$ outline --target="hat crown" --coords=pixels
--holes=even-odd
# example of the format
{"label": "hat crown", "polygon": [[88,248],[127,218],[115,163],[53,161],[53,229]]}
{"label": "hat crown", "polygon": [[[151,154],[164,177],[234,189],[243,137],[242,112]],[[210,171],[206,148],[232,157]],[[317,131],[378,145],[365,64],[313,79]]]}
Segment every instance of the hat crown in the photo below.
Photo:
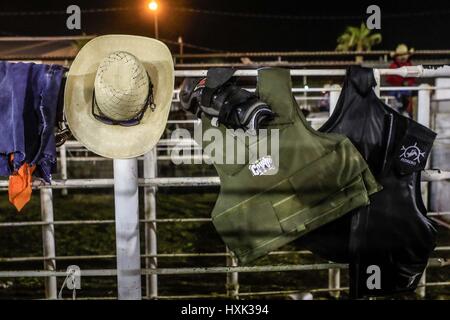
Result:
{"label": "hat crown", "polygon": [[147,102],[149,91],[150,81],[145,68],[141,62],[133,54],[123,51],[115,51],[101,61],[98,67],[94,83],[96,104],[102,113],[109,118],[118,121],[123,121],[133,119],[140,113]]}
{"label": "hat crown", "polygon": [[405,44],[401,44],[397,46],[396,51],[398,53],[408,53],[408,48]]}

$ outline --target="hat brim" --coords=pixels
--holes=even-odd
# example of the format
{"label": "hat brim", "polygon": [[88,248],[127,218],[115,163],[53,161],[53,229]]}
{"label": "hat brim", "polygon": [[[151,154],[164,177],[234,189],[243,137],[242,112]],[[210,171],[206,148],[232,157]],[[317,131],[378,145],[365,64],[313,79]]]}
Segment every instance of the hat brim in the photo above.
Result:
{"label": "hat brim", "polygon": [[410,49],[406,52],[391,52],[390,55],[391,57],[406,56],[410,56],[414,53],[414,49]]}
{"label": "hat brim", "polygon": [[[64,96],[65,115],[70,129],[75,138],[89,150],[104,157],[121,159],[137,157],[150,151],[157,143],[165,129],[172,101],[174,84],[174,67],[171,53],[165,44],[157,40],[140,36],[120,35],[108,35],[95,38],[86,44],[80,51],[73,62],[68,73]],[[116,51],[125,51],[131,53],[139,59],[149,74],[153,87],[154,100],[156,107],[155,111],[147,110],[139,124],[135,126],[125,127],[118,125],[108,125],[96,120],[91,111],[95,76],[100,62],[106,57]]]}

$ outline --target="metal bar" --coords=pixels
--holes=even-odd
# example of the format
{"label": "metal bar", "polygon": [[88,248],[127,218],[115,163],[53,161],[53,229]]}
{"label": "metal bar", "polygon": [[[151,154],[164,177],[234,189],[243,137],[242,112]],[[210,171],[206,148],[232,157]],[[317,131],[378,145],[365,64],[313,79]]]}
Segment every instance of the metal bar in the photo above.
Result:
{"label": "metal bar", "polygon": [[[237,272],[244,272],[248,273],[259,272],[273,272],[296,271],[325,270],[331,267],[347,269],[347,264],[332,264],[326,263],[324,264],[298,265],[258,266],[222,267],[171,268],[142,269],[140,274],[144,275],[149,274],[167,275],[198,274],[217,274]],[[67,276],[66,271],[53,271],[30,270],[26,271],[0,271],[0,278],[17,277],[32,277]],[[118,273],[116,269],[91,269],[87,270],[82,270],[82,276],[90,277],[99,276],[117,276]]]}
{"label": "metal bar", "polygon": [[[44,257],[6,257],[0,258],[0,262],[19,262],[36,261],[40,261],[49,259],[60,260],[80,260],[109,259],[116,258],[116,255],[109,254],[107,255],[88,255],[66,256]],[[224,257],[231,256],[231,253],[222,253],[169,253],[145,254],[141,255],[141,259],[150,257],[167,258],[174,258],[201,257]],[[273,251],[267,254],[270,255],[279,255],[300,254],[304,254],[308,255],[313,254],[309,251],[305,250],[301,250],[299,251]],[[448,249],[450,251],[450,247],[443,247]],[[439,247],[435,249],[437,251]]]}
{"label": "metal bar", "polygon": [[[316,60],[298,61],[283,61],[278,59],[276,60],[262,60],[254,61],[250,64],[246,64],[238,61],[212,62],[199,62],[175,63],[175,67],[178,69],[202,69],[216,67],[232,67],[236,69],[246,68],[277,67],[294,68],[296,69],[308,67],[309,68],[320,67],[324,68],[327,67],[331,68],[344,67],[355,65],[360,65],[354,60],[335,60],[329,61],[314,59]],[[415,62],[419,65],[425,65],[436,66],[448,64],[450,63],[450,59],[446,57],[435,59],[415,59]],[[368,66],[377,67],[384,67],[389,64],[385,61],[375,60],[365,60],[365,64]],[[18,56],[9,56],[12,59],[18,59]],[[7,58],[8,56],[4,56],[1,58]],[[46,56],[45,58],[50,58],[50,56]],[[27,56],[23,58],[29,57]],[[40,56],[41,60],[42,56]]]}
{"label": "metal bar", "polygon": [[111,259],[116,258],[116,255],[97,255],[95,256],[63,256],[57,257],[59,256],[35,257],[14,257],[0,258],[0,262],[28,262],[52,260],[86,260],[107,259]]}
{"label": "metal bar", "polygon": [[378,97],[380,96],[381,78],[381,71],[378,69],[373,69],[374,78],[375,78],[376,85],[374,89],[375,92]]}
{"label": "metal bar", "polygon": [[[138,179],[139,186],[179,187],[208,186],[220,186],[220,181],[219,177],[181,177],[165,178],[157,177],[159,178],[145,179]],[[54,189],[71,188],[87,189],[92,188],[109,188],[113,186],[113,179],[75,179],[61,180],[55,179],[50,185],[46,185],[39,181],[33,181],[33,188],[39,188],[37,189],[48,188]],[[446,171],[434,169],[429,170],[424,170],[422,176],[422,181],[438,181],[450,179],[450,171]],[[8,186],[8,180],[0,180],[0,189],[6,190]]]}
{"label": "metal bar", "polygon": [[445,216],[450,215],[450,212],[428,212],[427,215],[428,217]]}
{"label": "metal bar", "polygon": [[428,128],[430,125],[430,86],[427,84],[421,84],[419,87],[420,89],[418,93],[418,110],[417,121]]}
{"label": "metal bar", "polygon": [[425,283],[426,285],[426,280],[427,268],[426,268],[423,273],[419,281],[418,286],[415,292],[416,292],[416,295],[422,299],[424,299],[426,296],[426,288]]}
{"label": "metal bar", "polygon": [[186,186],[184,187],[201,186],[220,186],[220,181],[219,177],[188,177],[184,178],[161,178],[145,179],[139,182],[141,186],[161,186],[170,187],[168,186],[177,187],[181,187]]}
{"label": "metal bar", "polygon": [[437,169],[429,169],[422,171],[421,178],[422,181],[429,181],[427,182],[436,181],[449,180],[450,178],[450,171],[445,171]]}
{"label": "metal bar", "polygon": [[[327,69],[329,70],[321,69],[291,69],[291,75],[294,76],[344,76],[346,71],[343,69]],[[207,70],[175,70],[175,77],[205,77],[207,74]],[[258,72],[257,70],[238,70],[233,74],[236,76],[241,76],[256,77]]]}
{"label": "metal bar", "polygon": [[[172,155],[162,156],[158,156],[157,159],[163,161],[191,161],[189,160],[196,161],[205,161],[211,158],[209,156],[200,154],[201,155],[192,155],[182,156],[184,155],[178,156]],[[180,148],[174,148],[174,150],[179,150]],[[197,150],[195,149],[190,149],[193,150]],[[183,149],[185,149],[186,148],[181,148]],[[200,151],[201,153],[201,148]]]}
{"label": "metal bar", "polygon": [[[328,86],[320,87],[310,87],[306,88],[302,87],[296,88],[292,88],[292,93],[316,92],[334,92],[342,90],[338,84],[337,87],[326,87]],[[419,86],[383,86],[385,87],[380,87],[380,91],[396,91],[400,90],[405,91],[418,91],[424,89]],[[449,89],[449,87],[443,86],[429,86],[427,90],[444,89]],[[255,92],[257,88],[250,87],[242,88],[250,92]],[[175,95],[179,94],[180,89],[174,89],[174,93]],[[169,120],[168,124],[169,123],[177,123],[176,120]],[[172,102],[179,102],[180,100],[176,97]],[[187,120],[177,120],[180,121],[189,121]],[[300,99],[301,97],[297,97]]]}
{"label": "metal bar", "polygon": [[[141,277],[139,227],[138,176],[137,159],[114,159],[114,185],[116,240],[118,298],[121,300],[132,300],[141,299]],[[83,269],[83,276],[86,274]]]}
{"label": "metal bar", "polygon": [[[431,92],[427,84],[420,84],[421,90],[418,91],[418,108],[417,121],[424,126],[429,127],[430,125],[430,96]],[[429,195],[429,182],[421,182],[422,196],[425,200],[425,205],[428,209]],[[425,298],[426,294],[426,286],[421,286],[416,290],[416,294],[421,298]],[[426,268],[423,273],[419,282],[422,285],[426,283]],[[425,168],[429,168],[430,161],[428,158]]]}
{"label": "metal bar", "polygon": [[[11,227],[32,226],[55,225],[69,225],[92,224],[114,224],[116,220],[65,220],[67,221],[62,220],[60,221],[37,221],[15,222],[8,222],[0,223],[0,227]],[[44,190],[46,189],[42,189],[40,190]]]}
{"label": "metal bar", "polygon": [[[168,161],[175,160],[177,161],[192,160],[196,159],[205,160],[209,159],[209,156],[205,155],[197,156],[190,156],[192,155],[186,156],[177,156],[172,155],[168,156],[158,156],[157,159],[163,161]],[[88,162],[107,161],[111,161],[112,159],[105,158],[101,157],[70,157],[67,161],[74,162]],[[186,149],[186,147],[182,147],[180,148],[177,147],[172,149]],[[190,150],[196,149],[194,148],[190,148]],[[139,159],[137,160],[145,160],[143,159],[137,158]]]}
{"label": "metal bar", "polygon": [[340,93],[341,88],[340,86],[335,84],[336,85],[332,85],[330,93],[329,104],[329,111],[330,115],[332,114],[337,103]]}
{"label": "metal bar", "polygon": [[[173,178],[166,178],[138,179],[139,186],[179,187],[206,186],[220,186],[220,181],[219,177],[175,177]],[[76,179],[62,180],[54,179],[50,185],[45,184],[41,181],[33,181],[33,188],[37,189],[46,188],[56,189],[69,188],[89,189],[92,188],[111,188],[114,184],[114,179]],[[4,188],[6,190],[8,186],[8,181],[4,180],[0,180],[0,188]]]}
{"label": "metal bar", "polygon": [[157,218],[159,219],[141,220],[142,223],[155,223],[153,222],[160,223],[167,223],[186,222],[210,222],[213,220],[210,218],[167,218],[161,219],[163,218]]}
{"label": "metal bar", "polygon": [[[215,274],[239,272],[253,273],[254,272],[276,272],[325,270],[333,268],[344,269],[348,268],[348,264],[330,263],[323,263],[319,264],[274,265],[254,266],[226,267],[205,267],[183,268],[168,268],[146,269],[141,269],[141,275],[152,274],[166,275],[195,274]],[[67,276],[66,271],[24,270],[20,271],[0,271],[0,278],[11,277],[34,277]],[[117,269],[88,269],[82,271],[82,276],[117,276]],[[428,267],[438,268],[441,267],[448,267],[450,264],[446,259],[438,258],[433,258],[429,260]]]}
{"label": "metal bar", "polygon": [[[231,273],[227,273],[226,276],[226,289],[228,298],[235,299],[237,299],[239,292],[239,287],[238,274],[237,272],[233,272]],[[230,251],[227,246],[226,251],[227,255],[226,256],[226,266],[236,267],[238,266],[238,262],[236,257],[235,256],[232,251]]]}
{"label": "metal bar", "polygon": [[[32,261],[55,260],[83,260],[106,259],[116,258],[116,255],[109,254],[107,255],[88,255],[66,256],[29,257],[6,257],[0,258],[0,262],[28,262]],[[148,254],[141,255],[141,259],[150,257],[167,258],[189,258],[220,257],[224,257],[231,256],[231,253],[222,253],[170,253]],[[276,255],[288,255],[293,254],[306,255],[310,255],[313,253],[304,249],[299,251],[275,251],[267,253],[271,256]],[[439,258],[432,258],[429,265],[433,267],[438,266],[445,266],[450,265],[450,260]],[[449,245],[435,248],[436,252],[450,251]]]}
{"label": "metal bar", "polygon": [[[198,145],[194,139],[160,139],[159,143],[158,141],[158,146],[167,145],[179,145],[183,144],[190,145]],[[66,141],[64,145],[69,148],[78,147],[84,147],[81,143],[75,140],[68,140],[70,141]],[[186,120],[182,123],[191,123],[195,124],[200,122],[197,120]]]}
{"label": "metal bar", "polygon": [[[69,225],[92,224],[114,224],[116,220],[62,220],[60,221],[46,222],[40,221],[18,222],[10,222],[0,223],[0,227],[10,227],[29,226],[33,226],[50,225],[48,224],[57,225]],[[194,222],[211,222],[211,218],[169,218],[165,219],[153,219],[149,220],[141,219],[140,222],[143,223],[155,223],[153,222],[161,223]]]}
{"label": "metal bar", "polygon": [[340,269],[336,269],[334,268],[328,270],[328,290],[329,288],[331,290],[330,294],[333,298],[338,299],[340,296],[340,292],[339,290],[341,285]]}
{"label": "metal bar", "polygon": [[[145,225],[145,253],[147,257],[145,260],[145,265],[147,269],[157,269],[157,257],[156,259],[157,249],[156,221],[156,195],[157,187],[144,187],[144,213],[146,222]],[[144,178],[155,178],[157,175],[157,155],[156,148],[154,148],[144,156]],[[155,298],[158,294],[158,279],[156,274],[152,275],[146,275],[146,296],[149,298]]]}
{"label": "metal bar", "polygon": [[[45,222],[46,224],[42,226],[43,252],[43,257],[52,257],[56,255],[55,244],[55,238],[53,222],[54,218],[53,211],[52,190],[47,188],[48,189],[41,189],[40,192],[41,210],[41,214],[42,222]],[[57,288],[56,277],[51,276],[45,279],[45,297],[48,299],[57,299]],[[44,269],[50,271],[56,271],[56,261],[53,259],[45,259],[44,262]]]}
{"label": "metal bar", "polygon": [[[239,273],[247,272],[272,272],[295,271],[323,270],[327,270],[331,267],[336,268],[341,268],[346,269],[348,266],[345,264],[325,263],[323,264],[299,265],[290,265],[268,266],[249,266],[227,267],[210,267],[188,268],[168,269],[164,269],[154,270],[159,274],[163,275],[182,274],[210,274],[220,273],[241,272]],[[144,270],[144,273],[153,272],[152,270]]]}
{"label": "metal bar", "polygon": [[[340,286],[340,270],[338,269],[329,269],[328,272],[328,287],[331,289],[339,288]],[[330,91],[329,112],[330,116],[332,114],[337,104],[340,95],[340,91]],[[331,294],[334,298],[339,298],[339,291],[338,291]],[[340,86],[338,85],[333,85],[332,88],[340,88]]]}
{"label": "metal bar", "polygon": [[[60,220],[62,221],[46,222],[39,221],[17,222],[8,222],[0,223],[0,227],[10,227],[33,226],[39,226],[52,224],[53,225],[69,225],[92,224],[113,224],[116,222],[113,220]],[[166,219],[155,219],[149,220],[141,219],[139,223],[155,223],[153,222],[162,223],[181,223],[185,222],[192,223],[194,222],[207,223],[211,222],[211,218],[168,218]],[[445,216],[450,215],[450,212],[430,212],[426,215],[432,217],[439,216]]]}
{"label": "metal bar", "polygon": [[[60,155],[61,176],[61,177],[63,180],[67,180],[68,177],[67,172],[67,152],[66,147],[64,144],[60,147],[59,151]],[[61,192],[62,195],[65,196],[68,194],[68,189],[64,188]]]}
{"label": "metal bar", "polygon": [[[380,75],[396,75],[404,77],[425,77],[448,76],[450,75],[450,66],[445,66],[437,68],[433,68],[427,69],[420,65],[416,66],[411,66],[394,69],[374,69],[374,71]],[[290,69],[291,76],[344,76],[346,71],[343,69]],[[175,70],[175,77],[205,77],[207,74],[207,70]],[[257,76],[258,70],[237,70],[234,75],[237,76],[249,76],[253,77]],[[380,83],[377,74],[376,79],[378,84]]]}

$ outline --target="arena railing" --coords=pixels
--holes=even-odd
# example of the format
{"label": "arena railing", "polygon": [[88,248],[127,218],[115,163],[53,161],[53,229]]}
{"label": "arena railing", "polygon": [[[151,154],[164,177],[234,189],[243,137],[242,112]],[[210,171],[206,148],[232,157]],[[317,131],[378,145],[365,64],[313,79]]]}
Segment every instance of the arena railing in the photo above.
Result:
{"label": "arena railing", "polygon": [[[282,295],[301,293],[297,290],[287,290],[252,292],[240,292],[238,274],[246,272],[281,272],[315,270],[328,270],[329,274],[328,288],[310,288],[310,292],[328,292],[336,298],[341,291],[349,289],[340,285],[340,270],[347,268],[346,264],[329,263],[288,265],[240,266],[230,251],[207,253],[158,253],[156,226],[160,223],[183,223],[187,222],[212,223],[210,218],[181,218],[157,219],[155,195],[158,187],[179,187],[220,186],[219,177],[156,177],[157,160],[169,160],[157,156],[156,149],[140,158],[144,164],[144,177],[138,179],[136,169],[137,159],[127,160],[114,160],[115,172],[115,179],[68,179],[67,174],[67,150],[71,148],[83,148],[77,141],[69,141],[59,150],[62,179],[54,180],[51,185],[45,185],[38,181],[33,182],[33,188],[40,190],[42,221],[14,222],[0,222],[0,228],[13,227],[41,226],[43,239],[43,257],[0,257],[0,262],[44,261],[44,270],[20,270],[0,271],[0,278],[27,277],[44,277],[46,282],[45,299],[57,299],[56,277],[67,277],[66,271],[57,271],[56,261],[73,260],[117,259],[117,269],[82,270],[82,275],[90,277],[116,276],[118,280],[118,299],[142,298],[141,275],[145,275],[145,298],[151,299],[225,297],[231,298]],[[72,189],[110,188],[115,186],[116,194],[116,220],[85,220],[55,221],[53,209],[52,189]],[[96,255],[56,256],[54,228],[59,225],[86,225],[88,224],[116,224],[116,234],[121,233],[121,237],[116,237],[117,255]],[[222,273],[227,274],[224,294],[203,295],[198,294],[162,296],[158,294],[158,280],[160,275],[199,274],[211,273]],[[169,258],[176,257],[225,257],[226,266],[220,267],[172,268],[159,268],[157,261],[159,257]],[[430,86],[426,84],[414,87],[377,87],[375,92],[397,90],[410,90],[418,92],[418,108],[417,121],[430,127],[430,106],[432,90],[448,88]],[[450,76],[449,66],[430,70],[419,66],[397,69],[373,69],[379,84],[380,77],[389,74],[417,77],[427,77]],[[306,70],[291,70],[292,76],[345,76],[345,70],[337,69]],[[339,86],[319,88],[295,88],[292,93],[330,91],[330,112],[335,105],[340,91]],[[423,182],[450,180],[450,171],[426,169],[422,177]],[[131,248],[131,242],[139,238],[139,224],[145,224],[144,245],[145,253],[140,255],[139,246]],[[417,292],[420,297],[425,297],[425,286],[449,286],[450,281],[428,283],[424,274]],[[180,78],[206,76],[206,70],[176,70],[175,75]],[[144,219],[138,219],[137,186],[144,187]],[[434,258],[429,261],[429,267],[446,267],[450,264],[446,259]],[[235,75],[247,77],[256,77],[256,70],[238,70]],[[275,251],[269,255],[312,254],[304,251]],[[157,146],[173,146],[180,142],[162,138]],[[198,120],[175,120],[168,123],[198,124]],[[429,216],[436,217],[450,214],[450,212],[430,212]],[[449,251],[449,246],[436,247],[436,252]],[[0,182],[0,190],[7,190],[7,180]],[[194,141],[186,141],[186,146],[197,147]],[[423,196],[427,199],[428,194],[426,184]],[[134,271],[133,276],[124,276],[129,271]],[[174,89],[174,99],[176,102],[178,91]],[[145,268],[141,268],[141,259],[144,259]],[[319,122],[327,119],[311,119]]]}

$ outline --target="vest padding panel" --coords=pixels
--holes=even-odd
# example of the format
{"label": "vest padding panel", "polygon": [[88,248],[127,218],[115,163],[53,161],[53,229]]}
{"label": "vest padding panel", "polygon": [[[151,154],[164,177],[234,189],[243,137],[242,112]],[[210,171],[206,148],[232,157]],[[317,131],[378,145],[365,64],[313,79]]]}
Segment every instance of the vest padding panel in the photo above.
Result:
{"label": "vest padding panel", "polygon": [[[258,137],[258,139],[271,139],[271,129],[278,129],[280,142],[278,172],[274,175],[253,176],[248,167],[248,162],[242,165],[214,163],[221,180],[221,190],[212,214],[213,223],[225,243],[236,255],[242,263],[246,263],[264,255],[323,225],[344,215],[353,209],[368,204],[368,196],[381,189],[368,169],[367,164],[348,138],[337,134],[326,134],[317,132],[309,126],[293,98],[290,74],[289,70],[279,69],[261,69],[258,74],[257,93],[262,101],[266,102],[278,115],[268,127],[267,137]],[[237,144],[244,144],[247,155],[255,159],[255,155],[250,154],[249,141],[244,135],[237,134],[232,137]],[[210,120],[203,115],[203,130],[212,129]],[[220,130],[223,135],[228,134],[225,127],[221,125],[215,130]],[[219,157],[227,157],[224,147],[216,151],[222,153]],[[276,153],[269,149],[268,155],[276,157]]]}

